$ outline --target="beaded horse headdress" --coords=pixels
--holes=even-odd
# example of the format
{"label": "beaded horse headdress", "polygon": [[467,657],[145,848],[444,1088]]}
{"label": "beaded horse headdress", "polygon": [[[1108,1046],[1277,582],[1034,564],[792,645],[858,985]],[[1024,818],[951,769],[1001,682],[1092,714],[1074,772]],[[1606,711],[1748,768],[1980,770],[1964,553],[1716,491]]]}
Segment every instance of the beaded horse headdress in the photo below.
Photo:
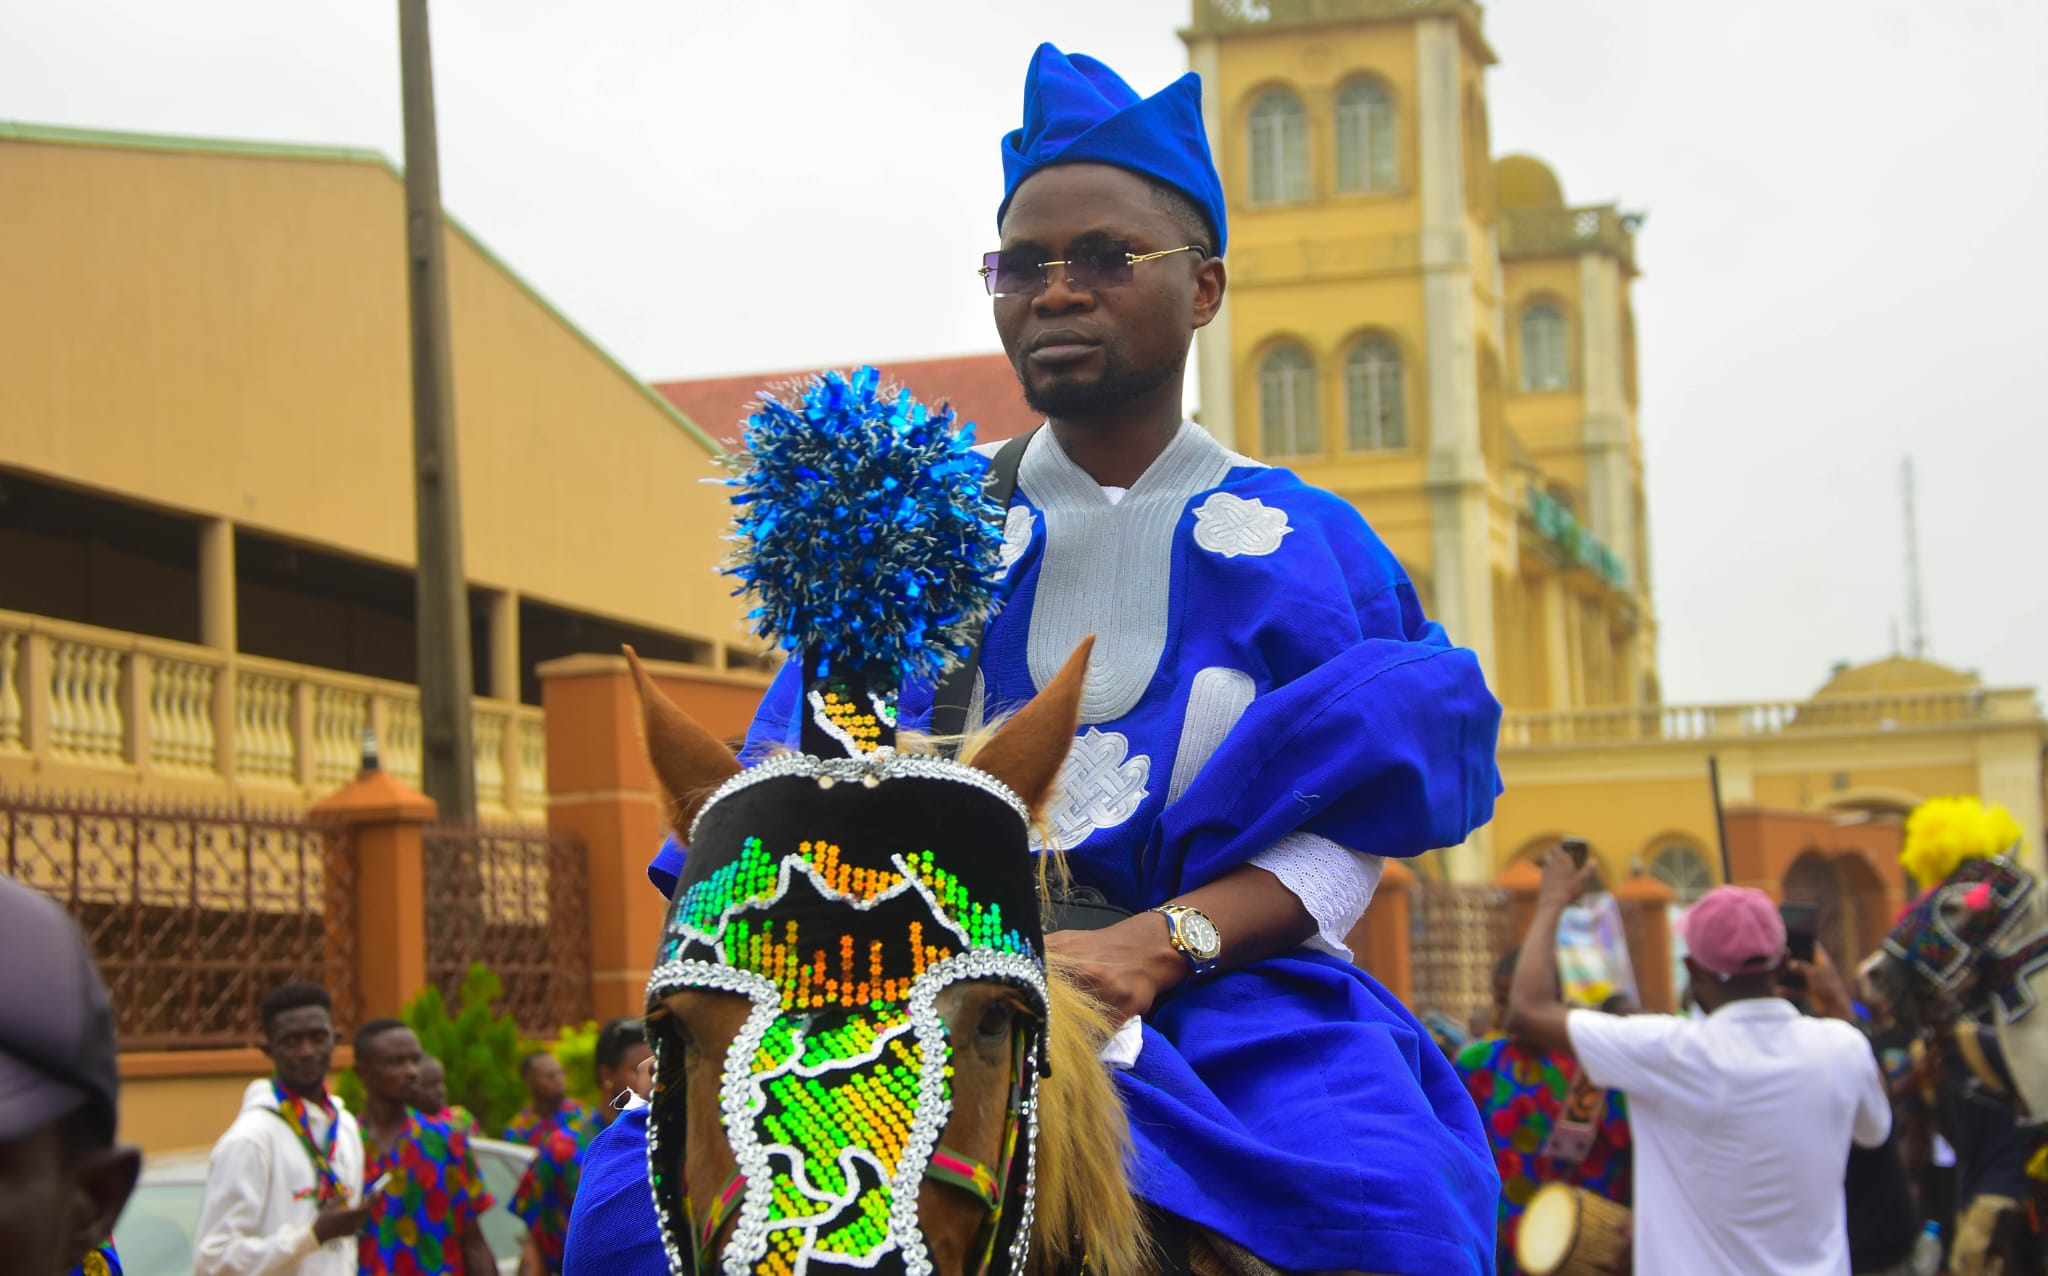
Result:
{"label": "beaded horse headdress", "polygon": [[[1043,943],[1027,829],[1070,741],[1086,649],[1070,663],[1064,707],[1049,689],[1009,725],[1039,713],[1037,757],[1021,773],[897,750],[895,696],[905,678],[936,678],[964,652],[986,611],[1000,540],[967,429],[901,395],[883,393],[873,368],[824,375],[788,405],[765,396],[745,431],[747,468],[731,481],[739,512],[730,572],[757,601],[751,619],[802,663],[801,748],[743,770],[640,675],[651,750],[688,848],[648,991],[650,1039],[658,1065],[648,1145],[658,1212],[674,1270],[701,1270],[725,1228],[724,1273],[776,1275],[838,1270],[922,1275],[933,1270],[918,1216],[920,1187],[933,1178],[978,1195],[988,1208],[980,1270],[1022,1271],[1030,1230],[1035,1104],[1047,1003]],[[1002,1153],[992,1162],[954,1155],[939,1144],[952,1108],[953,1047],[937,999],[965,979],[1011,984],[1025,1008],[1010,1047],[1015,1055]],[[738,1171],[729,1183],[675,1183],[684,1137],[681,1049],[664,1000],[686,988],[740,994],[753,1006],[719,1065],[724,1133]],[[727,776],[697,808],[687,792],[707,774]],[[701,760],[663,770],[663,755]],[[1001,752],[1008,728],[983,753]]]}
{"label": "beaded horse headdress", "polygon": [[1929,798],[1909,814],[1900,861],[1924,893],[1898,920],[1880,948],[1948,996],[1962,998],[1973,984],[1995,1001],[2009,1021],[2024,1017],[2035,1005],[2030,979],[2048,960],[2048,940],[2038,938],[2006,953],[2018,929],[2034,922],[2034,880],[2016,864],[2021,828],[2005,807],[1970,796]]}

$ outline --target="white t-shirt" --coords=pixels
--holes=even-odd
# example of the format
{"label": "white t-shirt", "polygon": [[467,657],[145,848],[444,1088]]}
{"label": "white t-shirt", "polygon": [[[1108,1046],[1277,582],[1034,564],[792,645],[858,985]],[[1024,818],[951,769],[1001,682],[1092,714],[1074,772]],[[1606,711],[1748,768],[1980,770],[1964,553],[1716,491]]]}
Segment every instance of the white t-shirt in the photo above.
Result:
{"label": "white t-shirt", "polygon": [[1849,1145],[1878,1146],[1890,1133],[1891,1111],[1875,1057],[1864,1036],[1846,1022],[1805,1017],[1783,999],[1763,998],[1731,1002],[1700,1021],[1656,1014],[1622,1017],[1576,1009],[1567,1017],[1571,1045],[1591,1082],[1626,1094],[1634,1148],[1634,1269],[1655,1276],[1766,1276],[1851,1276],[1843,1186]]}

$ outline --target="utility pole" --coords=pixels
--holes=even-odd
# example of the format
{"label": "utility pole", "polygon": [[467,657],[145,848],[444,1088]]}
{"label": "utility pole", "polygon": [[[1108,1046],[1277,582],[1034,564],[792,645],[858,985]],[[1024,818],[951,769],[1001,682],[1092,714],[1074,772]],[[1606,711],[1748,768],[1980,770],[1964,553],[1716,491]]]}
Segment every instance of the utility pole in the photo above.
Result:
{"label": "utility pole", "polygon": [[422,787],[446,822],[473,823],[476,818],[472,712],[473,682],[461,512],[461,495],[449,350],[449,323],[427,5],[427,0],[399,0],[405,155],[405,180],[417,525],[416,624],[422,723]]}

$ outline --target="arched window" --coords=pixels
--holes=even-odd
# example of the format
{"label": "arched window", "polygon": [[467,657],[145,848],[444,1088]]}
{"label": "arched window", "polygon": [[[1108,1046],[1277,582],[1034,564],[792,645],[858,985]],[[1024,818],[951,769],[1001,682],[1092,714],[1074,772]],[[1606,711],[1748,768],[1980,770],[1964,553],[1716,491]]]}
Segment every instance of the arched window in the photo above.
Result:
{"label": "arched window", "polygon": [[1384,86],[1374,79],[1360,78],[1343,85],[1336,103],[1337,187],[1340,192],[1351,193],[1391,190],[1397,185],[1397,162],[1394,102]]}
{"label": "arched window", "polygon": [[1407,446],[1400,351],[1390,339],[1371,335],[1354,344],[1345,358],[1347,448],[1356,451],[1395,449]]}
{"label": "arched window", "polygon": [[1548,390],[1566,388],[1569,384],[1568,330],[1563,312],[1555,303],[1534,302],[1523,309],[1520,320],[1521,387],[1525,390]]}
{"label": "arched window", "polygon": [[1679,905],[1691,905],[1715,885],[1713,869],[1699,852],[1684,844],[1671,844],[1658,851],[1651,857],[1648,867],[1650,875],[1671,888]]}
{"label": "arched window", "polygon": [[1310,196],[1308,130],[1307,114],[1297,96],[1283,89],[1270,90],[1260,97],[1251,109],[1249,120],[1251,203],[1271,204],[1306,201]]}
{"label": "arched window", "polygon": [[1266,456],[1296,456],[1321,452],[1322,446],[1317,400],[1316,371],[1312,357],[1300,346],[1289,344],[1276,347],[1261,362],[1259,375],[1261,438]]}

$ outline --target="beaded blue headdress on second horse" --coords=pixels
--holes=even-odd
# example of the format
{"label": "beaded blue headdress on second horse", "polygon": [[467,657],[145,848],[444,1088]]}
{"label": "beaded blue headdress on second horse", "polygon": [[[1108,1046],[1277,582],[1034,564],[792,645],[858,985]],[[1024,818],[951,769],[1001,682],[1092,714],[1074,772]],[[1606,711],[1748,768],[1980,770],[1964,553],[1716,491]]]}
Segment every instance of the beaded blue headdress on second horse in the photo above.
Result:
{"label": "beaded blue headdress on second horse", "polygon": [[[1039,1037],[1028,1025],[1016,1037],[1008,1137],[995,1165],[957,1156],[938,1145],[951,1111],[951,1044],[936,1005],[944,988],[963,979],[1012,983],[1042,1025],[1046,1006],[1043,948],[1023,801],[998,778],[955,761],[896,751],[895,694],[907,678],[934,679],[965,654],[987,609],[1001,539],[968,428],[882,386],[866,367],[849,377],[828,372],[787,403],[765,397],[745,429],[745,469],[730,481],[738,511],[730,572],[753,599],[755,627],[803,663],[801,750],[772,758],[729,779],[696,814],[647,997],[658,1079],[648,1147],[665,1242],[677,1271],[700,1269],[727,1224],[723,1271],[778,1276],[841,1269],[923,1276],[933,1267],[918,1224],[918,1190],[931,1177],[977,1193],[990,1208],[982,1268],[1021,1270],[1028,1238]],[[663,999],[688,988],[747,996],[754,1007],[721,1063],[721,1110],[739,1174],[727,1185],[674,1182],[684,1148],[681,1064]]]}

